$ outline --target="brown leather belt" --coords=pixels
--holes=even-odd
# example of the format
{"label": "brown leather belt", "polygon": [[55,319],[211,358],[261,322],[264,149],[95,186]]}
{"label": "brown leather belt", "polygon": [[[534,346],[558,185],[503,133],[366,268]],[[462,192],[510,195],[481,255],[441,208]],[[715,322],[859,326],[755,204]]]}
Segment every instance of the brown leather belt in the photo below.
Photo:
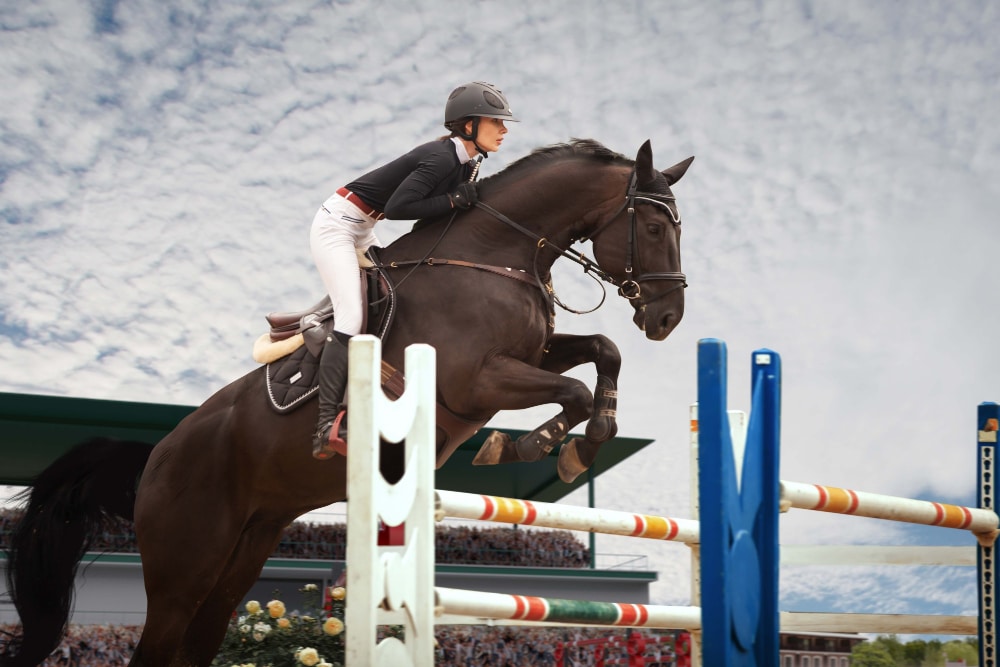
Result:
{"label": "brown leather belt", "polygon": [[366,203],[357,195],[346,188],[342,187],[335,192],[349,201],[365,214],[373,218],[377,221],[385,218],[384,213],[375,209]]}

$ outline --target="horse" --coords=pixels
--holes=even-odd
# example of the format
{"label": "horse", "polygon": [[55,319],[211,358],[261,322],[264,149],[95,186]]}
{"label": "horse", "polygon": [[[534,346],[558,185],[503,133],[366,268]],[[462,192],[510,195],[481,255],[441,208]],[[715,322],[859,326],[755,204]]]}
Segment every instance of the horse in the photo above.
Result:
{"label": "horse", "polygon": [[[480,464],[540,459],[559,444],[559,474],[569,481],[592,464],[602,443],[616,435],[616,395],[622,355],[607,336],[556,334],[550,269],[561,256],[582,263],[586,271],[616,286],[634,309],[634,322],[650,340],[663,341],[682,320],[686,282],[680,259],[680,218],[671,188],[685,173],[693,157],[660,172],[653,168],[651,142],[644,142],[633,161],[594,140],[577,139],[535,150],[479,183],[479,204],[447,218],[421,222],[380,252],[381,265],[397,277],[394,325],[383,336],[383,359],[401,369],[406,346],[423,342],[443,351],[437,355],[438,401],[473,430],[501,411],[557,403],[562,411],[517,441],[494,435],[480,453]],[[317,417],[315,400],[282,415],[269,406],[263,365],[217,391],[155,446],[98,438],[71,449],[40,474],[32,488],[9,552],[8,587],[20,618],[20,630],[0,651],[2,667],[37,665],[56,648],[67,628],[75,571],[95,529],[110,516],[134,521],[147,598],[147,616],[130,666],[209,666],[223,640],[231,614],[258,577],[289,523],[307,512],[345,499],[346,457],[313,460],[310,441]],[[596,390],[561,373],[587,362],[596,365]],[[438,467],[458,445],[441,436],[438,445]],[[593,262],[570,247],[581,240],[592,242]],[[586,421],[585,436],[562,443],[570,429]]]}

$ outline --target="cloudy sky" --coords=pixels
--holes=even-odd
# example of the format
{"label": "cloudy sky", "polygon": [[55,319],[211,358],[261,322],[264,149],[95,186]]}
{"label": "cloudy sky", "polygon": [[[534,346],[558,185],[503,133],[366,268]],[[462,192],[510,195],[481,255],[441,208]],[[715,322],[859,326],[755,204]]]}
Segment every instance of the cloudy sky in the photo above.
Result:
{"label": "cloudy sky", "polygon": [[[352,177],[440,133],[444,99],[456,84],[481,78],[501,86],[521,120],[482,171],[490,175],[538,146],[589,136],[630,157],[649,138],[660,170],[692,154],[698,159],[675,189],[684,221],[684,268],[689,276],[686,319],[666,342],[648,342],[632,324],[628,305],[614,298],[592,316],[559,315],[558,330],[609,334],[623,349],[619,433],[657,440],[643,455],[599,480],[599,506],[689,517],[687,417],[696,393],[696,341],[711,335],[730,344],[732,407],[747,406],[750,351],[767,346],[781,353],[785,367],[782,478],[971,505],[975,487],[975,406],[1000,397],[1000,306],[996,262],[1000,200],[1000,7],[985,1],[868,2],[534,1],[445,2],[277,0],[211,1],[40,0],[0,5],[0,271],[0,390],[195,405],[254,366],[249,352],[269,310],[306,307],[323,293],[308,251],[308,226],[319,203]],[[964,570],[806,568],[782,574],[784,608],[969,613],[975,610],[974,574]],[[788,543],[972,543],[968,536],[930,534],[875,522],[792,512],[783,527]],[[661,575],[654,601],[673,605],[688,600],[687,554],[682,547],[600,537],[597,551],[645,554]],[[580,309],[599,301],[599,289],[571,266],[556,273],[561,300]],[[495,426],[530,429],[555,412],[550,406],[497,416]],[[386,243],[407,230],[409,223],[387,221],[378,230]]]}

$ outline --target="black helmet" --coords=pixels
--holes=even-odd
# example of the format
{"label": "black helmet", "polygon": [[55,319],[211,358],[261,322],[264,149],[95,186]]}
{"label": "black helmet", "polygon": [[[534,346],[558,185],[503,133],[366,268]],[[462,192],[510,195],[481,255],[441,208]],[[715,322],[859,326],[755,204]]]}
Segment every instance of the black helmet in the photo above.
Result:
{"label": "black helmet", "polygon": [[445,126],[451,129],[451,124],[462,119],[476,116],[502,119],[512,121],[517,121],[513,114],[505,97],[499,89],[491,84],[482,82],[472,82],[460,86],[453,90],[448,99],[445,112]]}

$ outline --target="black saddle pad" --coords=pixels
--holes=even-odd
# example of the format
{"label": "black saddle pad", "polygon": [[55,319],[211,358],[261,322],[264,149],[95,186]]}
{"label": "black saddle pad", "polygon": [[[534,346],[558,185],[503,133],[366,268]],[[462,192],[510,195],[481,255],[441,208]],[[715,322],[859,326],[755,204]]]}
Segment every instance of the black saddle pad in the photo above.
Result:
{"label": "black saddle pad", "polygon": [[266,384],[268,396],[273,408],[280,413],[286,413],[300,406],[318,391],[317,374],[319,359],[303,345],[290,354],[266,365]]}
{"label": "black saddle pad", "polygon": [[[310,352],[307,345],[303,345],[290,354],[268,364],[266,368],[266,388],[271,406],[280,413],[287,413],[301,406],[319,390],[317,377],[319,357]],[[395,291],[389,276],[383,271],[378,255],[378,248],[374,246],[368,250],[368,256],[377,267],[365,272],[365,283],[368,295],[367,332],[384,339],[393,319]],[[324,323],[324,329],[330,330],[333,326],[333,318]]]}

